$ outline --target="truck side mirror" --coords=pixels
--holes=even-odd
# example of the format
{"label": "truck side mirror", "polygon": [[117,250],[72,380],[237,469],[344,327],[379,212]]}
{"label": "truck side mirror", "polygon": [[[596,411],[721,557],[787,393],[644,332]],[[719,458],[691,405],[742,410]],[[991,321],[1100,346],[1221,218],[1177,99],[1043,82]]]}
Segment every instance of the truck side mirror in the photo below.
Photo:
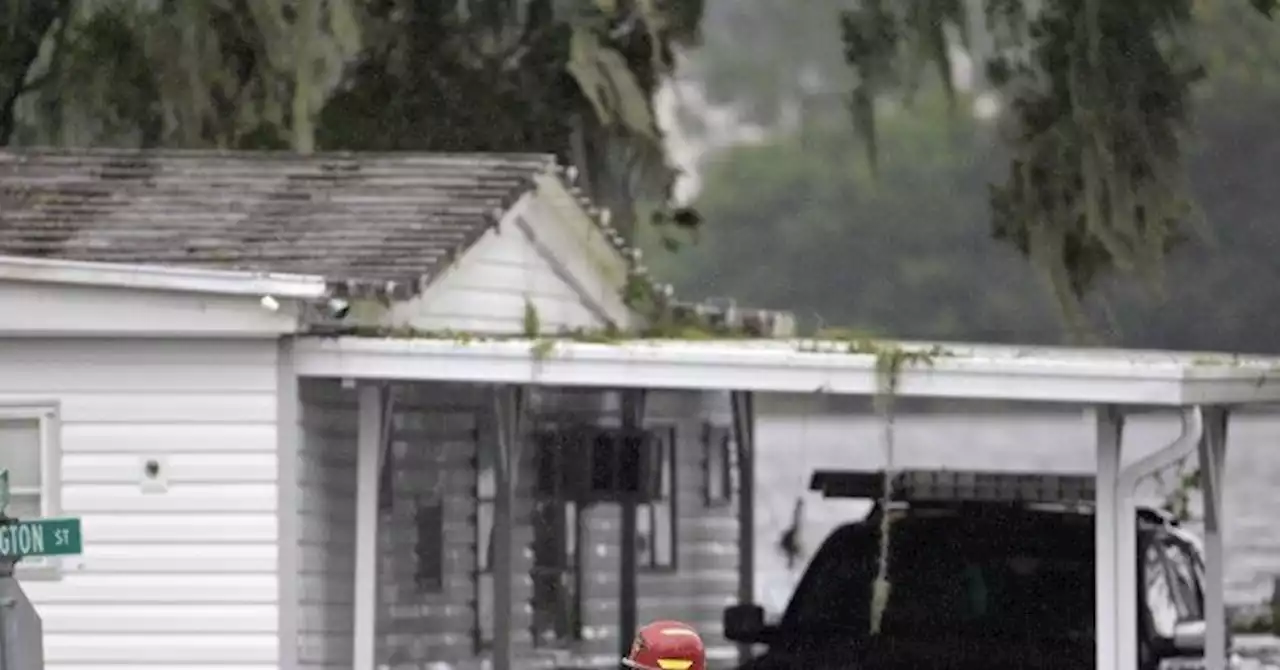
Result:
{"label": "truck side mirror", "polygon": [[1203,655],[1205,648],[1206,626],[1205,621],[1188,621],[1175,624],[1172,642],[1173,649],[1180,654],[1190,656],[1198,656]]}
{"label": "truck side mirror", "polygon": [[723,615],[723,628],[726,638],[732,641],[742,643],[766,643],[770,635],[772,628],[764,623],[764,610],[759,604],[751,603],[734,605],[725,609]]}

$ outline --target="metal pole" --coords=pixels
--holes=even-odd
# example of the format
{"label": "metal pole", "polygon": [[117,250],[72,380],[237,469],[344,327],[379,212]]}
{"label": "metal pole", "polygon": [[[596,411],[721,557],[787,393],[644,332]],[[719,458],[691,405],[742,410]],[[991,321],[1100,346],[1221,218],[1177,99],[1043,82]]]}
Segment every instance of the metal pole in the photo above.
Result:
{"label": "metal pole", "polygon": [[381,453],[383,446],[384,396],[381,388],[374,384],[363,384],[358,389],[356,525],[353,612],[354,621],[352,642],[354,670],[374,670],[377,651],[376,629],[377,609],[377,575],[380,466]]}
{"label": "metal pole", "polygon": [[1227,666],[1227,651],[1226,616],[1224,598],[1224,553],[1222,527],[1223,483],[1228,415],[1227,409],[1220,407],[1204,408],[1205,428],[1200,444],[1200,467],[1205,516],[1204,526],[1205,566],[1206,573],[1205,606],[1206,633],[1205,644],[1205,666],[1207,670],[1225,670]]}
{"label": "metal pole", "polygon": [[[1131,580],[1126,591],[1120,588],[1121,563],[1126,558],[1118,556],[1119,524],[1123,523],[1134,524],[1134,519],[1119,519],[1120,502],[1117,495],[1120,474],[1123,421],[1121,413],[1114,406],[1097,406],[1086,413],[1092,425],[1097,455],[1095,533],[1095,555],[1096,567],[1095,598],[1096,670],[1119,670],[1136,665],[1136,654],[1126,663],[1122,662],[1120,654],[1121,640],[1127,633],[1121,630],[1118,612],[1118,599],[1135,599],[1137,591]],[[1132,634],[1135,620],[1126,632]],[[1129,556],[1128,561],[1132,566],[1133,557]]]}
{"label": "metal pole", "polygon": [[493,575],[493,602],[494,632],[492,644],[492,656],[493,670],[510,670],[512,663],[512,614],[515,604],[512,600],[513,586],[513,548],[512,543],[514,484],[518,446],[524,435],[523,420],[525,390],[517,386],[499,387],[495,397],[495,417],[497,421],[497,455],[495,462],[494,532],[492,537],[493,549],[493,563],[491,567]]}
{"label": "metal pole", "polygon": [[[739,524],[738,547],[739,558],[738,601],[744,604],[754,602],[754,550],[755,546],[754,493],[755,417],[754,394],[749,392],[732,392],[730,395],[735,444],[737,449],[738,481],[738,510]],[[751,644],[738,645],[739,663],[747,663],[752,657]]]}
{"label": "metal pole", "polygon": [[[619,618],[619,657],[625,657],[628,653],[637,628],[638,575],[637,564],[637,504],[634,495],[627,495],[622,498],[621,511]],[[624,434],[643,429],[645,391],[640,389],[628,389],[621,392],[621,421]]]}
{"label": "metal pole", "polygon": [[[9,603],[0,602],[0,670],[9,670],[12,666],[10,660],[10,651],[9,636],[10,622],[8,618]],[[12,580],[14,566],[16,561],[8,559],[0,560],[0,581]],[[9,520],[4,514],[0,512],[0,525],[6,525]]]}

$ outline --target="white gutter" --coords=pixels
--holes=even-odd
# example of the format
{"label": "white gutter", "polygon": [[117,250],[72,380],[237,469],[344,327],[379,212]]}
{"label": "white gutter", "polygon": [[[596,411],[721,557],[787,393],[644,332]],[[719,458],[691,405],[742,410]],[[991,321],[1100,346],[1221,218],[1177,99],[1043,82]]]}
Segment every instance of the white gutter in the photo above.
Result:
{"label": "white gutter", "polygon": [[69,284],[132,289],[253,296],[286,299],[313,299],[325,297],[327,290],[325,279],[319,276],[238,271],[195,269],[146,265],[39,259],[0,255],[0,281],[12,281]]}
{"label": "white gutter", "polygon": [[[301,337],[295,351],[297,371],[302,376],[365,379],[475,382],[565,386],[724,390],[873,396],[881,391],[883,381],[874,355],[843,353],[834,342],[828,351],[812,351],[813,344],[782,341],[625,341],[614,344],[545,340],[475,340],[341,337]],[[1123,361],[1117,352],[1094,353],[1087,350],[1019,350],[975,348],[915,365],[903,365],[895,392],[902,397],[1010,400],[1164,406],[1182,406],[1186,397],[1186,365],[1171,354]],[[1225,378],[1198,389],[1198,394],[1226,398],[1231,402],[1280,402],[1280,383],[1259,384],[1256,375],[1238,369],[1239,377]]]}

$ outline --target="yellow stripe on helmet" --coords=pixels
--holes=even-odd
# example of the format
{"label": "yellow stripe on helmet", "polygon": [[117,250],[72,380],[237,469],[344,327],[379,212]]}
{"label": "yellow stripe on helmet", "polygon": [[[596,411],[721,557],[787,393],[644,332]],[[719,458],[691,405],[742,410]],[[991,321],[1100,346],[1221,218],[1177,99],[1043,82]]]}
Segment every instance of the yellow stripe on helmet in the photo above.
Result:
{"label": "yellow stripe on helmet", "polygon": [[682,659],[658,659],[657,663],[661,670],[688,670],[693,664],[692,660]]}

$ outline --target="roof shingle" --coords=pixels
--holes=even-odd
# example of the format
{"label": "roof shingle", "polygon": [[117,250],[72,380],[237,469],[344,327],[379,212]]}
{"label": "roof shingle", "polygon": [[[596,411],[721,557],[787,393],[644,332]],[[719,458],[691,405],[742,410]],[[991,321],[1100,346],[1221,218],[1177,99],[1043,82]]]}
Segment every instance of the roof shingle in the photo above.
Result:
{"label": "roof shingle", "polygon": [[417,291],[438,270],[472,244],[531,187],[534,176],[555,168],[554,157],[543,155],[447,154],[324,154],[308,157],[279,153],[164,151],[0,151],[0,255],[324,275],[333,284],[383,291],[392,284],[396,293]]}

